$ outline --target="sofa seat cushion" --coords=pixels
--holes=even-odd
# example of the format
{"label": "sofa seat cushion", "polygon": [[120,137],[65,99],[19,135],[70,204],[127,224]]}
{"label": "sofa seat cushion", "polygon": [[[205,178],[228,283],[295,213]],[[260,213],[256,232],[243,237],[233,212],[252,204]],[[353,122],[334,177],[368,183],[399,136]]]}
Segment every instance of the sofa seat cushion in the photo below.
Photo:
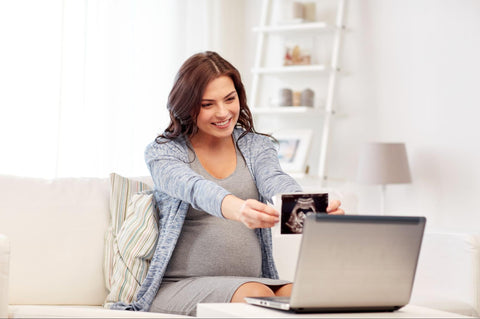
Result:
{"label": "sofa seat cushion", "polygon": [[181,318],[187,316],[147,312],[137,312],[114,310],[106,309],[101,306],[58,306],[36,305],[11,305],[8,310],[9,314],[9,318]]}

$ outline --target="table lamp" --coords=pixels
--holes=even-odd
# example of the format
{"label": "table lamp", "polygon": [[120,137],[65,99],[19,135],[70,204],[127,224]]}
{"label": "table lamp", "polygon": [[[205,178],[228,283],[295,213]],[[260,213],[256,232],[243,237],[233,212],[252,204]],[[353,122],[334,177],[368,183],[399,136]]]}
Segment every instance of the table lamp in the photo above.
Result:
{"label": "table lamp", "polygon": [[385,215],[385,193],[387,184],[411,183],[411,176],[407,157],[406,148],[404,143],[366,143],[361,150],[359,159],[357,175],[357,181],[361,183],[370,184],[377,184],[381,185],[381,213]]}

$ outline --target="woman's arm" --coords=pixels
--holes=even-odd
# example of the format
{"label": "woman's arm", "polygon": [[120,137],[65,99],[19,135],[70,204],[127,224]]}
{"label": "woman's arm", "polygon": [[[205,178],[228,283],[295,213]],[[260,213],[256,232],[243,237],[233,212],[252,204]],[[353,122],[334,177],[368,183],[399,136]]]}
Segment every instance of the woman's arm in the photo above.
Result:
{"label": "woman's arm", "polygon": [[288,193],[301,192],[302,190],[301,186],[290,176],[282,170],[278,158],[278,153],[274,144],[270,138],[264,136],[256,135],[252,154],[252,159],[257,187],[260,193],[270,202],[273,196],[280,193]]}
{"label": "woman's arm", "polygon": [[215,183],[204,178],[192,170],[188,163],[188,156],[185,147],[181,142],[170,141],[162,144],[154,142],[148,145],[145,151],[145,160],[150,172],[155,185],[158,191],[163,192],[173,197],[189,203],[196,209],[202,210],[217,217],[223,217],[221,209],[223,199],[231,193]]}

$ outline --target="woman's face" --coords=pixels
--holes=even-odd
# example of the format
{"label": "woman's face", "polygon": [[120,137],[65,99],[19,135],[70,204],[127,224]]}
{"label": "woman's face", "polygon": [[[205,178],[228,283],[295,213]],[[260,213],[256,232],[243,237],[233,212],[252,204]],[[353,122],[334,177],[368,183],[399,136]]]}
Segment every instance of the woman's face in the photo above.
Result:
{"label": "woman's face", "polygon": [[195,136],[196,139],[201,138],[204,142],[213,139],[217,139],[230,138],[239,116],[240,109],[240,105],[237,93],[233,82],[231,78],[227,76],[220,76],[209,83],[206,88],[201,103],[201,108],[197,118],[197,122],[198,132]]}

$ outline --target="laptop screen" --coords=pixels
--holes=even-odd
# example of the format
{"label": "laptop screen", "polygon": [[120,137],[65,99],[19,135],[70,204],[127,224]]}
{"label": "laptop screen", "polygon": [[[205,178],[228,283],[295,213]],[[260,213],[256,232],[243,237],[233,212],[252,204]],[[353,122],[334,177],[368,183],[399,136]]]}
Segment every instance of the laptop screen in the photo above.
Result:
{"label": "laptop screen", "polygon": [[321,214],[307,216],[305,223],[290,303],[291,308],[355,307],[402,306],[409,302],[426,220],[422,217],[353,215],[337,216]]}

